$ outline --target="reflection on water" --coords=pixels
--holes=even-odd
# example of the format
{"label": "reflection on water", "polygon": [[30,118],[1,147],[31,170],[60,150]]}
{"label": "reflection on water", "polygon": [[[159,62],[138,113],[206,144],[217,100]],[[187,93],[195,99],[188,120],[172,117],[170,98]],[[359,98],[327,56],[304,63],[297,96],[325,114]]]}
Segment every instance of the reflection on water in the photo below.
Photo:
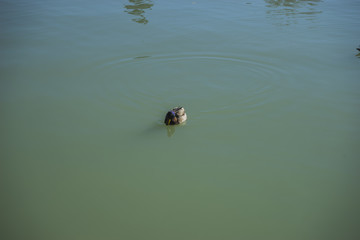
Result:
{"label": "reflection on water", "polygon": [[263,0],[268,4],[266,5],[269,9],[267,11],[268,15],[277,20],[279,25],[289,25],[295,23],[300,19],[303,18],[307,20],[314,20],[316,15],[323,12],[317,9],[317,4],[323,0]]}
{"label": "reflection on water", "polygon": [[167,136],[170,137],[175,133],[175,126],[166,126],[167,132]]}
{"label": "reflection on water", "polygon": [[136,17],[132,19],[134,21],[138,23],[147,24],[148,22],[148,21],[144,15],[145,11],[145,9],[152,9],[150,8],[154,5],[151,0],[129,0],[129,2],[130,4],[124,6],[127,10],[124,11],[132,15],[136,16]]}

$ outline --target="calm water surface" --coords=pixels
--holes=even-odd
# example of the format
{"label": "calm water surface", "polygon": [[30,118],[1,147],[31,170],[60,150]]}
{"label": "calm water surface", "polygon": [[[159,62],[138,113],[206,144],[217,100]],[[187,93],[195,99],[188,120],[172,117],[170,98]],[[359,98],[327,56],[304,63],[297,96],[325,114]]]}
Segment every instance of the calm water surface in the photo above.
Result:
{"label": "calm water surface", "polygon": [[[1,239],[88,239],[152,239],[156,240],[247,239],[301,240],[306,239],[356,239],[360,220],[359,165],[360,153],[360,59],[356,48],[360,43],[360,2],[356,0],[273,1],[227,0],[172,1],[158,0],[88,1],[0,0],[0,40],[1,178]],[[190,118],[185,125],[167,129],[162,123],[166,110],[178,105],[184,106]]]}

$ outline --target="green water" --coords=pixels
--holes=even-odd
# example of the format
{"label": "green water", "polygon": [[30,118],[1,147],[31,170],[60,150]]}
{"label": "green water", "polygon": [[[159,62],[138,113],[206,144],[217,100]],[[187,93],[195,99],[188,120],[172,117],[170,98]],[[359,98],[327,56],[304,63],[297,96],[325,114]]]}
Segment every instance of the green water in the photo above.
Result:
{"label": "green water", "polygon": [[[248,0],[152,1],[49,1],[43,0],[25,1],[0,1],[0,128],[1,239],[48,239],[55,240],[96,239],[152,240],[249,239],[294,240],[357,239],[360,219],[359,163],[360,155],[360,59],[356,49],[360,43],[360,2],[355,0],[303,1],[252,1]],[[162,123],[167,110],[179,105],[185,107],[189,118],[185,125],[167,129]]]}

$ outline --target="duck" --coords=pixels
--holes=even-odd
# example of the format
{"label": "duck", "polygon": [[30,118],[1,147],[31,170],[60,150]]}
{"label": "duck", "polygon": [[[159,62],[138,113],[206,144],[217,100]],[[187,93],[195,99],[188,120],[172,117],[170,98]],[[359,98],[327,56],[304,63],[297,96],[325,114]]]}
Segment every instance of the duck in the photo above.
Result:
{"label": "duck", "polygon": [[187,120],[187,116],[183,107],[176,107],[169,111],[168,111],[165,117],[164,123],[166,124],[164,125],[177,125],[183,123]]}

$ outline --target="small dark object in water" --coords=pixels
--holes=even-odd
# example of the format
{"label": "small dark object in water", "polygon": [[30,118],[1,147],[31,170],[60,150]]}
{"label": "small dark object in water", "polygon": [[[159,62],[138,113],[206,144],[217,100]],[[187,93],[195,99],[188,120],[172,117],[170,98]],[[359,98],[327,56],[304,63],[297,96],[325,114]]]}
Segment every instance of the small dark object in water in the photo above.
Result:
{"label": "small dark object in water", "polygon": [[169,111],[167,113],[164,122],[167,125],[177,125],[182,123],[186,121],[187,120],[187,116],[183,107],[176,107]]}
{"label": "small dark object in water", "polygon": [[359,51],[360,51],[360,47],[356,49],[358,50]]}

